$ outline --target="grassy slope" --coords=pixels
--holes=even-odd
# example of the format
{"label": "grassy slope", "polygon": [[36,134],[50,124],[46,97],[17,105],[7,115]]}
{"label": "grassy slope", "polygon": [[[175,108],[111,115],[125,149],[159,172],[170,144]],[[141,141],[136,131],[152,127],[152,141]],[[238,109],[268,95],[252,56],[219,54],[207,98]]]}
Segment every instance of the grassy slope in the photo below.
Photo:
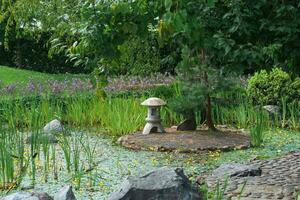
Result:
{"label": "grassy slope", "polygon": [[5,85],[10,83],[21,82],[19,83],[26,82],[31,79],[43,81],[51,79],[54,80],[61,80],[75,78],[83,78],[87,77],[87,75],[83,75],[65,74],[50,74],[38,72],[27,70],[12,68],[5,66],[1,66],[0,64],[0,82]]}

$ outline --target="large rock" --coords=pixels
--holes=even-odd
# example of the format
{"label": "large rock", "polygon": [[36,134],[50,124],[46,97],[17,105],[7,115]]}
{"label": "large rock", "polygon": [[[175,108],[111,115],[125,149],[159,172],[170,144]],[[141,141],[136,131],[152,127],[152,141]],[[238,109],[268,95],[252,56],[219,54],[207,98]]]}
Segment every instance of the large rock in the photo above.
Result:
{"label": "large rock", "polygon": [[232,177],[236,176],[240,177],[253,176],[260,176],[261,174],[261,168],[255,165],[247,165],[236,163],[228,163],[222,165],[213,171],[211,176],[218,177],[221,179],[223,178],[223,179],[227,177]]}
{"label": "large rock", "polygon": [[223,164],[219,167],[217,169],[213,170],[211,174],[205,177],[204,175],[203,179],[200,175],[197,179],[197,182],[200,184],[206,183],[210,190],[214,189],[218,183],[222,186],[223,188],[226,182],[227,182],[231,183],[232,179],[245,177],[256,176],[260,176],[262,172],[261,168],[255,165],[247,165],[235,163],[226,163],[228,164]]}
{"label": "large rock", "polygon": [[63,131],[63,128],[62,124],[59,120],[55,119],[53,120],[47,124],[45,126],[43,129],[44,133],[59,133]]}
{"label": "large rock", "polygon": [[196,123],[195,118],[189,118],[191,119],[187,119],[182,122],[177,126],[177,130],[180,131],[192,131],[196,130],[197,126]]}
{"label": "large rock", "polygon": [[72,190],[72,186],[66,186],[62,188],[59,192],[55,194],[54,199],[55,200],[76,200],[76,198]]}
{"label": "large rock", "polygon": [[52,200],[54,199],[47,194],[45,193],[38,193],[22,192],[17,192],[12,194],[11,194],[5,197],[1,198],[1,200]]}
{"label": "large rock", "polygon": [[143,176],[139,177],[130,177],[125,181],[123,183],[119,189],[108,198],[110,200],[166,200],[200,200],[203,198],[191,184],[188,179],[184,174],[182,169],[178,168],[170,168],[164,167],[157,170],[151,172]]}
{"label": "large rock", "polygon": [[40,200],[53,200],[53,198],[46,193],[44,192],[40,193],[36,193],[34,192],[31,194],[35,197],[38,197],[39,199]]}

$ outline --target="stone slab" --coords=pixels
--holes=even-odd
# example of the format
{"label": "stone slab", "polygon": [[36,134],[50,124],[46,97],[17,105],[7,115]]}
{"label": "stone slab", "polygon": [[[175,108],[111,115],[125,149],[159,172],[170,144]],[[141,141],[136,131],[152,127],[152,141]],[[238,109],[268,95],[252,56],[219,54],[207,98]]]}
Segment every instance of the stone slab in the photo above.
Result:
{"label": "stone slab", "polygon": [[204,151],[212,151],[216,150],[227,151],[235,149],[244,149],[250,147],[250,140],[248,134],[242,131],[238,130],[232,130],[224,129],[217,132],[212,132],[208,130],[202,129],[194,131],[177,131],[173,128],[171,129],[166,129],[166,133],[156,133],[145,135],[138,133],[131,135],[127,135],[119,138],[118,142],[123,146],[130,149],[137,150],[165,151],[172,151],[186,153],[200,153]]}

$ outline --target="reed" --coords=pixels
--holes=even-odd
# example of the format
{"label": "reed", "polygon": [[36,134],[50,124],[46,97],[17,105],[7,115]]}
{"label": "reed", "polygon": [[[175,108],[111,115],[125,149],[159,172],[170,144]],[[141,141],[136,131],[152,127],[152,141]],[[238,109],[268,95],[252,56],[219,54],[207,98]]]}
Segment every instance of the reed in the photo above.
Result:
{"label": "reed", "polygon": [[281,126],[283,129],[286,125],[287,113],[287,100],[284,96],[282,99],[281,97],[282,112],[282,116],[281,114],[282,118],[281,122]]}
{"label": "reed", "polygon": [[84,175],[84,166],[81,162],[81,145],[80,141],[82,140],[83,135],[81,134],[79,135],[74,135],[71,137],[72,143],[72,149],[71,153],[72,159],[73,169],[72,178],[73,176],[73,181],[75,184],[75,189],[80,189],[81,185],[81,181]]}
{"label": "reed", "polygon": [[[101,130],[101,134],[106,134],[111,136],[115,139],[122,135],[130,134],[142,129],[145,123],[147,109],[139,104],[147,97],[135,98],[131,97],[123,98],[108,98],[101,100],[95,97],[87,99],[82,97],[70,98],[63,101],[53,101],[46,98],[42,98],[38,101],[29,104],[21,101],[4,100],[0,101],[0,188],[6,188],[14,184],[19,185],[25,175],[29,175],[32,180],[32,185],[35,184],[37,170],[43,170],[44,180],[47,183],[52,173],[55,180],[58,180],[58,166],[63,163],[66,170],[76,184],[76,188],[79,189],[82,183],[82,178],[87,175],[89,185],[93,186],[96,175],[92,170],[96,166],[95,159],[96,154],[95,150],[96,146],[88,137],[83,137],[82,134],[70,136],[70,129],[78,131],[84,128],[92,127]],[[220,105],[214,105],[213,112],[214,121],[218,124],[227,124],[235,126],[239,128],[250,128],[251,144],[256,147],[263,144],[264,136],[263,132],[272,126],[281,127],[289,122],[291,128],[296,130],[299,126],[300,112],[299,106],[296,102],[292,104],[285,104],[283,98],[283,117],[275,117],[275,123],[271,123],[271,120],[266,113],[256,108],[256,106],[249,104],[246,100],[239,104],[226,106]],[[65,125],[65,131],[58,137],[59,141],[59,147],[63,153],[64,160],[57,160],[57,148],[55,144],[50,144],[47,137],[43,137],[42,128],[45,124],[55,118],[61,119]],[[182,120],[182,116],[176,113],[166,106],[161,109],[161,115],[165,126],[177,124]],[[175,85],[175,89],[176,95],[181,95],[180,87]],[[198,122],[201,121],[201,112],[197,112],[196,117]],[[40,169],[37,161],[42,161],[42,165]],[[29,135],[28,144],[24,143]]]}
{"label": "reed", "polygon": [[84,151],[85,155],[88,165],[86,170],[84,171],[88,173],[88,181],[89,181],[88,185],[91,187],[94,185],[93,182],[94,179],[92,171],[96,167],[96,163],[94,162],[96,154],[96,148],[97,142],[95,142],[93,146],[91,144],[92,142],[90,138],[84,138],[82,137],[80,141],[82,147]]}
{"label": "reed", "polygon": [[298,105],[296,101],[295,102],[288,104],[288,110],[290,115],[289,120],[290,118],[290,124],[289,122],[290,127],[294,130],[298,130],[296,129],[300,128],[300,102]]}
{"label": "reed", "polygon": [[265,129],[264,122],[264,116],[262,112],[260,112],[257,116],[256,121],[252,128],[250,130],[250,134],[251,138],[250,139],[251,141],[251,145],[254,147],[260,147],[262,144],[264,140],[264,134],[263,134]]}
{"label": "reed", "polygon": [[[59,141],[60,141],[59,143],[64,155],[65,162],[67,171],[69,172],[67,173],[71,173],[71,143],[68,137],[64,134],[63,134]],[[55,166],[55,163],[53,163],[53,166]],[[55,157],[55,154],[52,156]],[[56,160],[52,161],[55,162],[55,161]]]}
{"label": "reed", "polygon": [[49,138],[47,137],[42,137],[41,140],[42,145],[43,157],[44,173],[43,171],[44,175],[44,182],[47,183],[48,181],[48,174],[50,162],[50,149]]}
{"label": "reed", "polygon": [[10,139],[9,141],[9,137],[6,135],[9,133],[6,133],[2,132],[0,136],[1,136],[0,145],[0,159],[1,179],[1,183],[3,188],[9,188],[10,185],[9,184],[13,183],[14,179],[15,170],[14,165],[14,160],[9,150],[12,145]]}

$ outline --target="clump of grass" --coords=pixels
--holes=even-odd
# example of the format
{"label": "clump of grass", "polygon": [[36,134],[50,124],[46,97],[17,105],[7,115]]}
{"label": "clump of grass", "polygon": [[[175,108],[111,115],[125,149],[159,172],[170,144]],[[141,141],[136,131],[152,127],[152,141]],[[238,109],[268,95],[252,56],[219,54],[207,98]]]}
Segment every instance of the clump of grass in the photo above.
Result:
{"label": "clump of grass", "polygon": [[224,182],[223,186],[221,186],[220,181],[217,182],[215,186],[211,192],[209,192],[209,188],[208,188],[207,184],[202,185],[200,188],[200,192],[202,193],[203,197],[203,199],[208,200],[223,200],[225,199],[225,195],[228,184],[228,177],[227,177]]}
{"label": "clump of grass", "polygon": [[41,138],[42,148],[43,154],[44,170],[44,182],[47,183],[48,181],[48,174],[50,162],[50,149],[49,138],[46,136],[45,136]]}
{"label": "clump of grass", "polygon": [[297,102],[296,101],[288,105],[288,110],[290,114],[290,126],[293,130],[297,130],[297,128],[300,128],[300,106],[297,106]]}
{"label": "clump of grass", "polygon": [[50,146],[51,148],[52,164],[53,174],[54,180],[58,180],[57,164],[56,161],[56,146],[55,144],[51,144]]}
{"label": "clump of grass", "polygon": [[264,140],[264,131],[265,127],[264,122],[264,116],[263,112],[259,112],[256,117],[256,123],[254,125],[250,130],[251,144],[254,147],[260,147],[262,144]]}
{"label": "clump of grass", "polygon": [[[71,171],[71,144],[68,137],[64,134],[63,134],[61,138],[60,136],[60,143],[59,143],[64,155],[66,166],[66,168],[69,174]],[[55,156],[55,155],[56,154],[52,155]]]}
{"label": "clump of grass", "polygon": [[109,134],[115,137],[130,133],[132,133],[137,130],[142,128],[145,122],[146,108],[144,108],[140,105],[140,101],[133,99],[112,99],[106,102],[105,106],[101,112],[103,112],[101,116],[101,123],[105,128]]}
{"label": "clump of grass", "polygon": [[97,142],[92,146],[91,145],[91,139],[89,138],[84,138],[86,139],[81,138],[80,142],[83,149],[85,153],[87,162],[88,164],[88,168],[84,171],[88,173],[89,185],[91,188],[93,185],[93,180],[94,180],[92,172],[96,164],[94,161],[95,159],[96,148]]}
{"label": "clump of grass", "polygon": [[1,183],[3,188],[8,188],[10,183],[13,183],[14,179],[15,168],[14,167],[14,160],[11,154],[10,150],[11,144],[7,135],[7,133],[1,133],[0,146],[0,169],[1,169],[0,173]]}
{"label": "clump of grass", "polygon": [[281,98],[282,110],[282,115],[281,126],[283,129],[286,125],[287,113],[287,102],[286,98],[282,97],[284,98]]}
{"label": "clump of grass", "polygon": [[[218,180],[214,188],[213,187],[210,193],[207,184],[202,185],[200,188],[200,192],[202,193],[203,197],[203,199],[208,200],[223,200],[227,199],[225,195],[226,195],[226,191],[229,183],[229,177],[226,177],[222,186]],[[240,199],[243,192],[245,188],[245,186],[247,182],[245,181],[242,186],[241,189],[242,190],[238,193],[239,195],[237,199],[239,200]]]}

